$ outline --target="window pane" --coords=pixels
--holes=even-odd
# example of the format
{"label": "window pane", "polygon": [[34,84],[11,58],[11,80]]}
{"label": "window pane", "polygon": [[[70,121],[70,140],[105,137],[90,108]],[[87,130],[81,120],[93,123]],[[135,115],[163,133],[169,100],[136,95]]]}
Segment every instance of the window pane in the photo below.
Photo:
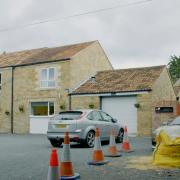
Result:
{"label": "window pane", "polygon": [[54,68],[49,68],[49,80],[54,80],[55,79],[54,76],[55,78]]}
{"label": "window pane", "polygon": [[60,112],[60,115],[57,116],[53,119],[58,120],[75,120],[79,118],[83,113],[80,111],[71,111],[73,112],[69,111],[64,111],[66,112]]}
{"label": "window pane", "polygon": [[94,111],[92,112],[93,118],[93,120],[96,121],[101,121],[102,119],[99,113],[99,112]]}
{"label": "window pane", "polygon": [[41,74],[41,80],[47,80],[47,69],[42,69]]}
{"label": "window pane", "polygon": [[112,121],[112,117],[111,117],[107,114],[103,112],[101,112],[101,114],[104,120],[107,121],[111,122]]}
{"label": "window pane", "polygon": [[51,102],[49,104],[49,115],[54,115],[54,104],[55,103]]}
{"label": "window pane", "polygon": [[48,81],[48,87],[55,87],[55,81]]}
{"label": "window pane", "polygon": [[32,102],[31,105],[31,114],[35,116],[48,116],[48,102]]}

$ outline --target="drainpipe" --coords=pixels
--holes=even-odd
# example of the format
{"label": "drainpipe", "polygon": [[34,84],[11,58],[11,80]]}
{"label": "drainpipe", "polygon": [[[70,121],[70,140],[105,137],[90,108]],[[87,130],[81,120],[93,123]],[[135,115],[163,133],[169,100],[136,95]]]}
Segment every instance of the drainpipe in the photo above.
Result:
{"label": "drainpipe", "polygon": [[69,110],[71,110],[71,94],[67,95],[69,96]]}
{"label": "drainpipe", "polygon": [[12,66],[11,73],[11,132],[13,135],[14,131],[14,124],[13,119],[14,119],[13,115],[14,109],[14,71],[15,67]]}
{"label": "drainpipe", "polygon": [[68,107],[69,105],[68,109],[71,110],[71,96],[70,92],[71,92],[70,88],[66,88],[65,91],[67,92],[68,96]]}

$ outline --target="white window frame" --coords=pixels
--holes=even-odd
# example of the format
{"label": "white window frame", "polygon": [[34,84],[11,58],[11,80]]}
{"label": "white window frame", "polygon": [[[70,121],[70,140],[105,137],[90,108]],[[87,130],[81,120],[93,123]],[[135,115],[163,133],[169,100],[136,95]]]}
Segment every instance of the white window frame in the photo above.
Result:
{"label": "white window frame", "polygon": [[1,80],[0,83],[0,92],[2,88],[2,73],[0,72],[1,79],[0,77]]}
{"label": "white window frame", "polygon": [[[56,78],[57,80],[56,75],[56,68],[54,67],[47,67],[49,68],[44,68],[40,69],[40,78],[39,76],[40,80],[40,89],[52,89],[56,88]],[[54,80],[50,80],[49,78],[50,74],[49,76],[50,69],[53,69],[54,71]],[[45,70],[47,71],[47,78],[46,76],[47,79],[46,80],[42,80],[42,71]],[[49,81],[50,82],[54,82],[55,85],[53,86],[48,86]],[[42,82],[46,82],[47,84],[47,86],[42,86]]]}
{"label": "white window frame", "polygon": [[[53,117],[55,114],[55,102],[53,101],[30,101],[30,117],[41,117],[39,118],[44,117]],[[40,103],[38,102],[43,103],[48,103],[48,115],[44,116],[34,115],[32,115],[32,103]],[[50,115],[49,113],[50,107],[50,103],[53,103],[54,105],[54,114]]]}

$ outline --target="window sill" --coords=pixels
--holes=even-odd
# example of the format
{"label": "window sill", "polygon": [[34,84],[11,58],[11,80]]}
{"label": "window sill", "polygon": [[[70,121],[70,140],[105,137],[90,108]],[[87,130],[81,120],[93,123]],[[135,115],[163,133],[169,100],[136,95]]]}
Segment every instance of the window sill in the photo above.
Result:
{"label": "window sill", "polygon": [[51,118],[55,116],[56,115],[43,116],[38,116],[30,115],[30,118]]}
{"label": "window sill", "polygon": [[46,87],[46,88],[41,87],[37,89],[40,90],[56,90],[58,88],[56,87],[48,87],[50,88]]}

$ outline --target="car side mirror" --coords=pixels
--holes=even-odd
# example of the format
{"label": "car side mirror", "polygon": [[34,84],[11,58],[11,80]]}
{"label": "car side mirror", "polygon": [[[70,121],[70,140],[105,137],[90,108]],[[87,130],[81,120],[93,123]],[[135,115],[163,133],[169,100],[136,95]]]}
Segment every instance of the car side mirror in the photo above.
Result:
{"label": "car side mirror", "polygon": [[113,124],[114,123],[117,123],[117,119],[112,119]]}

